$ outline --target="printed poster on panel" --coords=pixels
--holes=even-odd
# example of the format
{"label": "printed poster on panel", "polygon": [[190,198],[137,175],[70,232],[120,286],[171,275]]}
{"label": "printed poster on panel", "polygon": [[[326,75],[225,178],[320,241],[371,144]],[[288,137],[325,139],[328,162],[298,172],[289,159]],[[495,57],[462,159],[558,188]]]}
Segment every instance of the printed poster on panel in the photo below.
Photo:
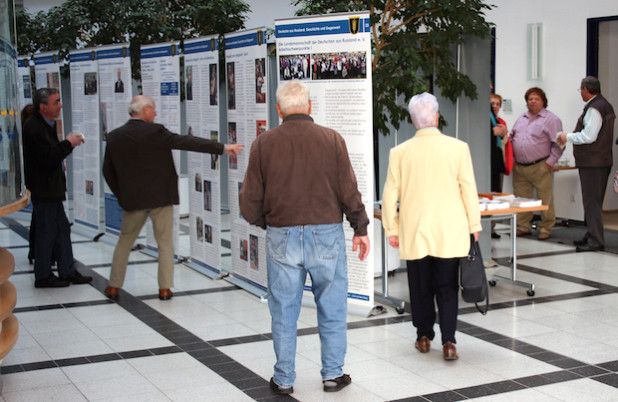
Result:
{"label": "printed poster on panel", "polygon": [[[202,272],[219,274],[221,270],[221,190],[220,167],[222,155],[192,152],[188,152],[189,200],[190,239],[191,261],[188,265]],[[185,95],[186,122],[188,134],[220,142],[221,136],[219,132],[219,41],[217,36],[186,40],[184,43]]]}
{"label": "printed poster on panel", "polygon": [[[143,94],[151,97],[155,102],[157,114],[154,122],[164,125],[170,132],[179,133],[181,128],[180,113],[180,99],[179,76],[180,72],[179,57],[179,42],[169,42],[160,44],[148,45],[142,45],[140,50],[141,60],[142,90]],[[175,255],[178,256],[179,236],[179,206],[174,205],[173,232]],[[157,251],[157,247],[152,228],[152,222],[148,219],[146,240],[148,249]],[[180,173],[180,151],[174,149],[173,154],[176,171]]]}
{"label": "printed poster on panel", "polygon": [[33,93],[33,87],[31,78],[30,63],[30,56],[21,55],[23,56],[18,56],[18,78],[17,76],[18,94],[20,111],[26,105],[32,103]]}
{"label": "printed poster on panel", "polygon": [[[35,83],[37,89],[44,88],[56,88],[60,94],[60,99],[62,99],[62,90],[61,85],[59,60],[57,51],[36,54],[33,56],[35,68]],[[62,112],[56,121],[56,126],[59,140],[64,139],[63,117]]]}
{"label": "printed poster on panel", "polygon": [[227,109],[228,122],[227,126],[228,142],[245,144],[245,152],[238,156],[228,158],[228,165],[232,263],[232,273],[233,277],[262,293],[267,287],[265,239],[265,231],[258,227],[249,225],[242,217],[238,203],[239,193],[247,166],[249,157],[249,151],[254,140],[268,128],[267,65],[266,29],[251,30],[226,34],[225,39],[226,58],[225,67],[226,71]]}
{"label": "printed poster on panel", "polygon": [[[102,142],[102,155],[104,155],[104,150],[107,133],[126,123],[129,118],[128,107],[132,98],[132,83],[129,44],[113,45],[97,48],[96,55],[100,80],[99,85],[100,111]],[[122,219],[122,211],[116,198],[103,179],[105,222],[105,232],[110,235],[119,236]]]}
{"label": "printed poster on panel", "polygon": [[[371,54],[371,37],[368,12],[354,13],[280,20],[275,21],[279,83],[296,78],[310,85],[313,118],[316,123],[337,130],[345,139],[350,159],[353,166],[368,216],[373,216],[373,144]],[[352,252],[352,242],[353,232],[348,223],[344,221],[348,254],[349,301],[363,310],[373,308],[373,248],[365,261],[359,261],[358,254]],[[373,233],[373,219],[370,219],[369,234]],[[309,280],[306,289],[310,290]]]}
{"label": "printed poster on panel", "polygon": [[71,105],[72,127],[71,132],[84,134],[85,142],[73,149],[73,204],[75,224],[89,230],[99,231],[100,223],[100,190],[101,186],[100,139],[99,77],[95,49],[84,49],[77,51],[70,52],[71,88]]}

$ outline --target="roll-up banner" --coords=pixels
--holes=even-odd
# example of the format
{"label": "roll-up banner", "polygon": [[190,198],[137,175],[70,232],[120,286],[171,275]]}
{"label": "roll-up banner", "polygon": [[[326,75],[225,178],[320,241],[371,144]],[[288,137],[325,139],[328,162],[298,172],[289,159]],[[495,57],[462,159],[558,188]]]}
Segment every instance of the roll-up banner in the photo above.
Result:
{"label": "roll-up banner", "polygon": [[[180,67],[179,52],[180,48],[178,41],[159,44],[149,45],[142,45],[140,50],[142,85],[143,94],[151,97],[155,103],[157,114],[155,122],[164,125],[170,132],[180,133],[181,126],[180,115],[180,96],[179,79]],[[179,206],[174,205],[173,232],[175,255],[177,257],[179,241]],[[157,247],[152,226],[152,222],[148,219],[147,226],[146,244],[147,250],[156,251]],[[180,151],[174,149],[173,154],[176,171],[180,172]]]}
{"label": "roll-up banner", "polygon": [[[312,117],[316,123],[336,130],[344,137],[368,216],[373,217],[373,158],[372,81],[370,65],[371,55],[371,37],[368,11],[322,16],[276,20],[275,25],[277,49],[277,62],[279,66],[279,83],[296,78],[309,84],[312,103]],[[345,221],[349,285],[348,296],[351,309],[363,313],[369,312],[373,306],[374,284],[373,274],[374,268],[373,246],[366,261],[359,261],[357,253],[352,252],[353,231]],[[369,236],[373,235],[373,219],[370,219]],[[305,290],[311,290],[309,278]],[[371,238],[371,245],[376,244]]]}
{"label": "roll-up banner", "polygon": [[262,28],[225,34],[225,44],[226,54],[225,58],[227,101],[227,131],[229,143],[241,143],[246,145],[245,152],[235,157],[229,157],[228,171],[232,261],[232,275],[228,280],[263,298],[266,296],[267,277],[265,239],[265,231],[258,227],[249,225],[242,217],[238,203],[239,193],[248,163],[249,151],[254,140],[269,127],[268,121],[267,60],[266,30]]}
{"label": "roll-up banner", "polygon": [[100,80],[98,70],[95,49],[91,48],[70,52],[71,92],[71,103],[72,125],[71,132],[83,134],[85,142],[81,146],[75,147],[72,154],[73,158],[73,204],[75,229],[81,230],[87,236],[92,233],[94,237],[98,236],[102,228],[100,213],[101,164],[100,151],[101,134],[100,128],[99,85]]}
{"label": "roll-up banner", "polygon": [[[99,91],[102,141],[103,147],[100,155],[104,155],[104,150],[107,133],[126,123],[129,118],[128,107],[132,98],[130,51],[128,44],[99,47],[96,51],[100,80]],[[104,206],[105,216],[105,233],[109,235],[102,239],[106,240],[116,239],[120,232],[122,217],[122,211],[116,198],[103,179]]]}
{"label": "roll-up banner", "polygon": [[[220,171],[221,155],[188,152],[190,247],[190,260],[188,266],[211,277],[219,275],[222,269],[221,242],[221,182]],[[219,44],[218,35],[187,40],[184,43],[185,95],[186,122],[188,134],[215,141],[221,141],[219,107]]]}

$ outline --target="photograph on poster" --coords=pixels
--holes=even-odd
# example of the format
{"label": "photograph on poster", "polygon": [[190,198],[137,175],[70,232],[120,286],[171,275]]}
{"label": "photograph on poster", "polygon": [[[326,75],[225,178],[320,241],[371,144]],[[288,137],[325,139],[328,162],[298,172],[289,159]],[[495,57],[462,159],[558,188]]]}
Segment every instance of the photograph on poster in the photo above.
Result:
{"label": "photograph on poster", "polygon": [[318,80],[347,79],[363,79],[367,77],[366,62],[366,52],[339,52],[335,53],[331,53],[313,54],[311,59],[312,71],[312,80]]}
{"label": "photograph on poster", "polygon": [[192,91],[192,66],[187,66],[186,69],[186,99],[189,100],[193,100]]}
{"label": "photograph on poster", "polygon": [[107,130],[108,125],[107,122],[107,103],[105,102],[101,102],[100,105],[100,119],[101,131],[101,135],[104,141],[106,140]]}
{"label": "photograph on poster", "polygon": [[200,174],[199,173],[195,173],[195,191],[198,192],[202,192],[202,178]]}
{"label": "photograph on poster", "polygon": [[[236,144],[237,142],[237,135],[236,122],[228,122],[228,142],[231,144]],[[229,169],[234,169],[235,171],[238,167],[237,164],[238,159],[237,156],[229,156]]]}
{"label": "photograph on poster", "polygon": [[211,156],[211,170],[218,170],[219,168],[219,156],[215,154],[210,154]]}
{"label": "photograph on poster", "polygon": [[31,79],[29,75],[24,75],[23,77],[22,75],[23,85],[23,92],[24,98],[32,98],[32,92]]}
{"label": "photograph on poster", "polygon": [[240,259],[246,261],[248,260],[248,243],[246,239],[241,239],[240,242]]}
{"label": "photograph on poster", "polygon": [[205,239],[206,242],[212,244],[213,240],[213,230],[212,226],[208,225],[205,225],[204,227]]}
{"label": "photograph on poster", "polygon": [[215,106],[213,105],[218,105],[218,81],[217,68],[217,64],[210,64],[209,66],[210,82],[209,86],[210,86],[209,90],[210,94],[210,105]]}
{"label": "photograph on poster", "polygon": [[259,269],[259,261],[258,254],[259,256],[258,247],[258,237],[254,235],[250,235],[250,265],[252,269],[257,270]]}
{"label": "photograph on poster", "polygon": [[124,93],[124,83],[122,79],[122,72],[120,68],[116,69],[117,80],[115,81],[114,88],[114,92],[117,93]]}
{"label": "photograph on poster", "polygon": [[202,217],[196,216],[196,233],[197,239],[200,243],[204,241],[204,226]]}
{"label": "photograph on poster", "polygon": [[95,72],[87,72],[85,73],[84,74],[84,95],[96,95],[97,93],[97,73]]}
{"label": "photograph on poster", "polygon": [[86,180],[85,183],[85,188],[86,194],[90,195],[94,195],[94,182],[91,180]]}
{"label": "photograph on poster", "polygon": [[236,93],[235,92],[235,72],[234,74],[235,67],[235,63],[230,61],[227,65],[227,83],[228,109],[232,110],[237,108],[234,106],[236,105],[235,100]]}
{"label": "photograph on poster", "polygon": [[205,180],[203,181],[204,197],[204,210],[212,211],[212,183],[209,181]]}
{"label": "photograph on poster", "polygon": [[280,56],[279,62],[280,68],[280,79],[282,80],[301,79],[299,80],[310,79],[309,71],[310,61],[310,54],[300,54],[298,55],[290,55]]}
{"label": "photograph on poster", "polygon": [[260,120],[256,121],[256,137],[263,133],[267,130],[266,125],[266,121],[264,120]]}
{"label": "photograph on poster", "polygon": [[266,77],[264,68],[265,62],[265,58],[259,58],[255,60],[255,72],[256,94],[256,103],[266,103]]}
{"label": "photograph on poster", "polygon": [[187,129],[187,135],[189,136],[193,136],[194,134],[192,126],[188,126]]}
{"label": "photograph on poster", "polygon": [[58,89],[60,88],[60,84],[59,73],[57,72],[48,72],[46,73],[47,87],[50,88],[54,88]]}

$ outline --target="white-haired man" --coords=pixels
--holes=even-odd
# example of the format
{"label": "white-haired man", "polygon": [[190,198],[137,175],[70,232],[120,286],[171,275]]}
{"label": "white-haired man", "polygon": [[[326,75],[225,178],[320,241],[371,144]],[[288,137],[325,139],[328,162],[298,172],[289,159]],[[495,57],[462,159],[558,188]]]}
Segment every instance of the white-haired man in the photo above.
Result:
{"label": "white-haired man", "polygon": [[435,335],[433,328],[435,320],[434,297],[437,301],[444,359],[455,361],[458,357],[455,338],[458,304],[458,274],[459,258],[469,254],[471,233],[477,241],[481,229],[479,204],[472,163],[468,145],[461,141],[443,134],[437,128],[439,116],[437,99],[432,94],[424,93],[411,98],[409,108],[412,121],[418,130],[414,137],[391,150],[389,158],[389,166],[382,201],[382,222],[390,245],[399,249],[399,258],[407,260],[408,277],[413,323],[417,330],[416,348],[422,353],[429,353],[431,341]]}
{"label": "white-haired man", "polygon": [[354,231],[353,250],[360,249],[359,258],[364,261],[369,251],[367,228],[369,223],[343,138],[336,131],[315,124],[310,116],[311,104],[308,87],[297,79],[280,86],[276,93],[278,114],[284,120],[281,125],[260,135],[252,146],[248,166],[240,194],[240,207],[243,217],[250,223],[267,229],[268,304],[271,313],[273,341],[277,362],[269,385],[276,394],[292,394],[295,377],[295,363],[297,324],[307,272],[311,277],[318,317],[318,327],[322,348],[322,369],[323,389],[327,392],[338,391],[352,382],[350,376],[342,372],[347,345],[346,337],[347,299],[347,263],[342,221],[344,212]]}
{"label": "white-haired man", "polygon": [[171,151],[175,149],[207,153],[237,155],[241,152],[244,144],[225,144],[193,136],[173,134],[162,125],[154,123],[156,113],[154,101],[149,96],[139,95],[134,97],[129,107],[130,120],[124,125],[108,133],[103,168],[104,177],[123,210],[120,234],[113,256],[109,285],[104,291],[107,296],[114,299],[119,297],[119,288],[123,286],[130,251],[148,217],[152,219],[155,238],[157,242],[159,255],[158,271],[159,299],[166,300],[172,297],[174,257],[173,238],[173,204],[179,204],[178,185],[178,178]]}

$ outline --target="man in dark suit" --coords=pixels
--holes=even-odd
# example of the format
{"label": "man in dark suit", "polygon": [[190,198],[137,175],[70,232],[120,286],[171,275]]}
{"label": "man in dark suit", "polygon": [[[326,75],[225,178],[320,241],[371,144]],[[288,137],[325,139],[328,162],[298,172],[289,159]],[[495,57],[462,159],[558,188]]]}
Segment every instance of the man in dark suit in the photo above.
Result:
{"label": "man in dark suit", "polygon": [[121,71],[120,69],[117,69],[117,81],[115,82],[114,91],[116,93],[124,93],[124,84],[122,80]]}
{"label": "man in dark suit", "polygon": [[[36,217],[34,225],[35,234],[34,259],[35,287],[65,287],[71,284],[83,284],[91,282],[92,278],[80,274],[75,268],[70,235],[70,226],[63,207],[63,202],[66,198],[66,180],[63,161],[72,152],[73,148],[84,142],[84,135],[71,133],[62,141],[58,140],[55,120],[59,117],[62,106],[58,90],[54,88],[42,88],[37,90],[34,96],[34,112],[26,121],[23,128],[23,143],[25,182],[30,193],[33,206],[33,213]],[[57,260],[60,279],[52,273],[51,266],[52,252]]]}
{"label": "man in dark suit", "polygon": [[159,252],[159,266],[158,271],[159,297],[162,301],[172,298],[173,276],[173,204],[179,204],[178,185],[178,176],[175,168],[171,150],[175,149],[218,154],[226,153],[235,156],[242,152],[243,144],[225,144],[193,136],[178,135],[171,132],[162,125],[154,123],[156,114],[154,101],[148,96],[141,95],[134,97],[129,107],[130,120],[124,125],[108,133],[103,169],[104,177],[123,210],[120,235],[114,253],[109,284],[104,293],[111,298],[118,298],[119,288],[123,285],[130,251],[147,218],[151,218]]}

